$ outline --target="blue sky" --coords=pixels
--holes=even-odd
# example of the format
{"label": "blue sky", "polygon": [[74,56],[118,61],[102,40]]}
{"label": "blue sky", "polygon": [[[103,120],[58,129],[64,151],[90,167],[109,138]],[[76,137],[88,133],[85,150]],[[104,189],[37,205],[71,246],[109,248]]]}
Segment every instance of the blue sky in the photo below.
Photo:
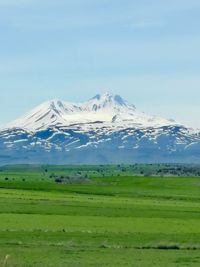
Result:
{"label": "blue sky", "polygon": [[171,118],[191,126],[200,128],[200,122],[199,118],[200,108],[199,102],[200,92],[200,0],[194,0],[80,0],[0,0],[0,91],[1,95],[0,116],[0,125],[10,121],[42,102],[52,98],[59,98],[69,101],[83,101],[98,93],[108,91],[115,94],[119,94],[145,112]]}

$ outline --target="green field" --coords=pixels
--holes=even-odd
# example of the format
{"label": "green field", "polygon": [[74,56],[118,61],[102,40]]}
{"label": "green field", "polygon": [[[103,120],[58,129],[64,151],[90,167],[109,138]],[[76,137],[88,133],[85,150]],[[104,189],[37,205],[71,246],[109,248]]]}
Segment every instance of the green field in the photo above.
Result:
{"label": "green field", "polygon": [[[41,266],[58,266],[63,267],[112,266],[151,267],[200,266],[200,177],[150,177],[134,176],[131,167],[124,170],[117,168],[99,166],[95,168],[91,166],[86,167],[42,166],[9,166],[1,168],[0,173],[0,265],[9,267],[18,266]],[[85,178],[81,183],[68,184],[55,182],[55,176],[73,175],[77,172]]]}

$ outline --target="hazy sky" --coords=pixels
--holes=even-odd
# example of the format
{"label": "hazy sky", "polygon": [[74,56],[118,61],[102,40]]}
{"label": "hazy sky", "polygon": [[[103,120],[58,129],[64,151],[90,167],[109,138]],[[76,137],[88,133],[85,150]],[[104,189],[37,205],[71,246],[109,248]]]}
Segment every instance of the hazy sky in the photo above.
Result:
{"label": "hazy sky", "polygon": [[119,94],[145,112],[175,119],[190,126],[199,127],[200,101],[200,0],[72,0],[0,0],[0,120],[0,124],[10,121],[44,101],[53,98],[59,98],[69,101],[83,101],[98,93],[108,91],[115,94]]}

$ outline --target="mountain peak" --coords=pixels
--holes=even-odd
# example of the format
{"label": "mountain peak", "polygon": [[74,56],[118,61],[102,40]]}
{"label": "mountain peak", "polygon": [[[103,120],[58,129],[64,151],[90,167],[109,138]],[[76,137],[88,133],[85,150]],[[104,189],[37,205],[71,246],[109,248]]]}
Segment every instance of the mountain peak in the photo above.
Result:
{"label": "mountain peak", "polygon": [[57,99],[53,99],[45,103],[49,106],[50,109],[63,109],[64,108],[64,104],[61,100]]}
{"label": "mountain peak", "polygon": [[175,124],[168,120],[147,115],[141,112],[136,110],[135,106],[130,104],[126,101],[119,95],[113,95],[107,92],[103,94],[98,94],[86,102],[82,103],[72,103],[66,102],[56,99],[51,100],[42,104],[31,111],[24,116],[19,119],[8,125],[8,128],[20,127],[24,129],[34,130],[45,129],[49,127],[58,126],[68,126],[72,124],[84,124],[91,123],[99,121],[107,123],[116,124],[111,127],[117,126],[116,127],[120,126],[123,127],[132,125],[134,127],[146,127],[153,126],[168,125]]}
{"label": "mountain peak", "polygon": [[97,101],[103,100],[107,101],[113,99],[114,99],[114,95],[111,94],[107,92],[106,92],[102,94],[98,94],[96,95],[92,98],[89,100],[99,100]]}
{"label": "mountain peak", "polygon": [[113,95],[107,92],[106,92],[102,94],[98,94],[92,98],[88,101],[91,105],[92,102],[95,102],[95,104],[98,104],[100,108],[104,107],[104,108],[109,106],[119,106],[123,107],[131,106],[135,108],[133,105],[128,105],[127,101],[126,101],[119,95]]}

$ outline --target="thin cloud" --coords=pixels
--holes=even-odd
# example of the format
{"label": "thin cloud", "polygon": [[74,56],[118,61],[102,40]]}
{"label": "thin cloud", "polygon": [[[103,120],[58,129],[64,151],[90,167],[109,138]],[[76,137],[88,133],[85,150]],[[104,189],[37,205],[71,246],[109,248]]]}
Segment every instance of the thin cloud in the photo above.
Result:
{"label": "thin cloud", "polygon": [[165,25],[167,24],[163,21],[159,21],[145,20],[141,20],[139,21],[134,22],[130,24],[129,23],[129,27],[135,29],[146,29],[160,27]]}
{"label": "thin cloud", "polygon": [[1,1],[0,2],[0,7],[8,7],[15,6],[13,7],[21,6],[23,4],[27,5],[28,4],[33,3],[33,0],[5,0],[5,1],[3,0]]}

